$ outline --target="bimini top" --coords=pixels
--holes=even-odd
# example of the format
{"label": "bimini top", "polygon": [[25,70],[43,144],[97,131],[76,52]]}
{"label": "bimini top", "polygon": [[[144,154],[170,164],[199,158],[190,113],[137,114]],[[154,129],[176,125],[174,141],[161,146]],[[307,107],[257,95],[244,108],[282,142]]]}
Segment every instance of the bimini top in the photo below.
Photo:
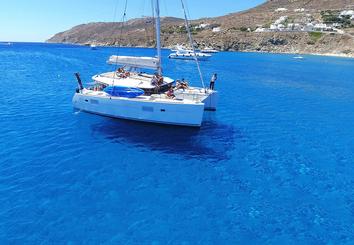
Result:
{"label": "bimini top", "polygon": [[129,66],[129,67],[140,68],[157,69],[158,67],[158,59],[153,57],[144,57],[126,56],[122,56],[112,55],[107,62],[109,64],[117,65],[117,64]]}

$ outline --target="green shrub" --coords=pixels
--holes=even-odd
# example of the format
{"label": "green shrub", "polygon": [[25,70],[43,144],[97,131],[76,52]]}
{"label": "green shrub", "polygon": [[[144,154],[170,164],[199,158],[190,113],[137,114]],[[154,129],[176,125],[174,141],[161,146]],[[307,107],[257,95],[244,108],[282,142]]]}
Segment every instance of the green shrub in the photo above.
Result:
{"label": "green shrub", "polygon": [[323,33],[321,32],[310,32],[308,33],[310,37],[310,38],[313,42],[317,42],[323,35]]}
{"label": "green shrub", "polygon": [[187,33],[187,31],[185,27],[186,26],[180,26],[179,28],[178,26],[176,32],[179,33],[183,34],[186,33]]}
{"label": "green shrub", "polygon": [[245,32],[249,29],[245,27],[241,27],[240,30],[240,31]]}

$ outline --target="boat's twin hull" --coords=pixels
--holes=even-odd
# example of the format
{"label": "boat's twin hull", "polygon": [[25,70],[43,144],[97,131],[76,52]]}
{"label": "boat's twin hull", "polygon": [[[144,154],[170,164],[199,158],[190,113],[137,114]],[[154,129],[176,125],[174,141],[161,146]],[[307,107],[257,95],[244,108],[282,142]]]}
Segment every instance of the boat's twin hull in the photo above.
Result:
{"label": "boat's twin hull", "polygon": [[99,96],[86,95],[81,93],[75,93],[73,100],[74,107],[80,110],[96,114],[117,118],[140,121],[165,124],[200,127],[203,118],[204,104],[202,103],[189,104],[173,102],[172,103],[160,102],[152,100],[151,101],[147,100],[131,99],[117,97]]}
{"label": "boat's twin hull", "polygon": [[202,103],[204,103],[204,109],[207,110],[215,111],[217,107],[218,99],[218,92],[213,90],[209,90],[205,91],[205,90],[206,89],[190,87],[192,88],[184,89],[186,90],[180,89],[175,92],[176,97],[181,99],[185,99],[192,100],[196,98],[199,98]]}

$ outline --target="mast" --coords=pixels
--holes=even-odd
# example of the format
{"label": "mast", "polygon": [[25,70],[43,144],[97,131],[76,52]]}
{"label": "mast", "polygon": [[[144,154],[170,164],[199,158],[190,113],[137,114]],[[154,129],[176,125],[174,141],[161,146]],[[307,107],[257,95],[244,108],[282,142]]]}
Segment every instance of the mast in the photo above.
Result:
{"label": "mast", "polygon": [[157,73],[160,75],[162,75],[161,60],[161,43],[160,30],[161,26],[160,21],[160,15],[159,0],[156,0],[155,4],[156,18],[156,44],[158,60],[158,64]]}

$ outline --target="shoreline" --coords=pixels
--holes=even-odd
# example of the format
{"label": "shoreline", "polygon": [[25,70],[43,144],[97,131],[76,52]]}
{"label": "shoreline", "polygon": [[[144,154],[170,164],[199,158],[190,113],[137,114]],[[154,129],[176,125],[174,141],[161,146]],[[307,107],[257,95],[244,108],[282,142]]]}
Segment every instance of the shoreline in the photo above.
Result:
{"label": "shoreline", "polygon": [[[309,53],[299,52],[301,53],[293,52],[270,52],[266,51],[248,50],[239,51],[231,50],[226,51],[224,50],[219,50],[219,52],[230,52],[251,53],[258,53],[271,54],[275,54],[304,55],[322,56],[327,57],[347,58],[354,59],[354,54],[348,54],[328,53]],[[89,47],[89,44],[71,43],[59,43],[45,42],[43,43],[50,44],[63,44],[81,46],[85,46]],[[139,46],[121,46],[119,47],[126,48],[149,48],[153,49],[155,47]],[[100,44],[95,44],[98,48],[100,47],[115,48],[119,46],[115,46]],[[171,49],[171,47],[164,47],[161,49]]]}
{"label": "shoreline", "polygon": [[284,54],[301,56],[302,55],[308,55],[317,56],[330,57],[343,58],[354,59],[354,54],[352,55],[343,54],[327,53],[306,53],[288,52],[271,52],[253,51],[224,51],[227,52],[233,52],[250,53],[256,53],[273,54]]}

